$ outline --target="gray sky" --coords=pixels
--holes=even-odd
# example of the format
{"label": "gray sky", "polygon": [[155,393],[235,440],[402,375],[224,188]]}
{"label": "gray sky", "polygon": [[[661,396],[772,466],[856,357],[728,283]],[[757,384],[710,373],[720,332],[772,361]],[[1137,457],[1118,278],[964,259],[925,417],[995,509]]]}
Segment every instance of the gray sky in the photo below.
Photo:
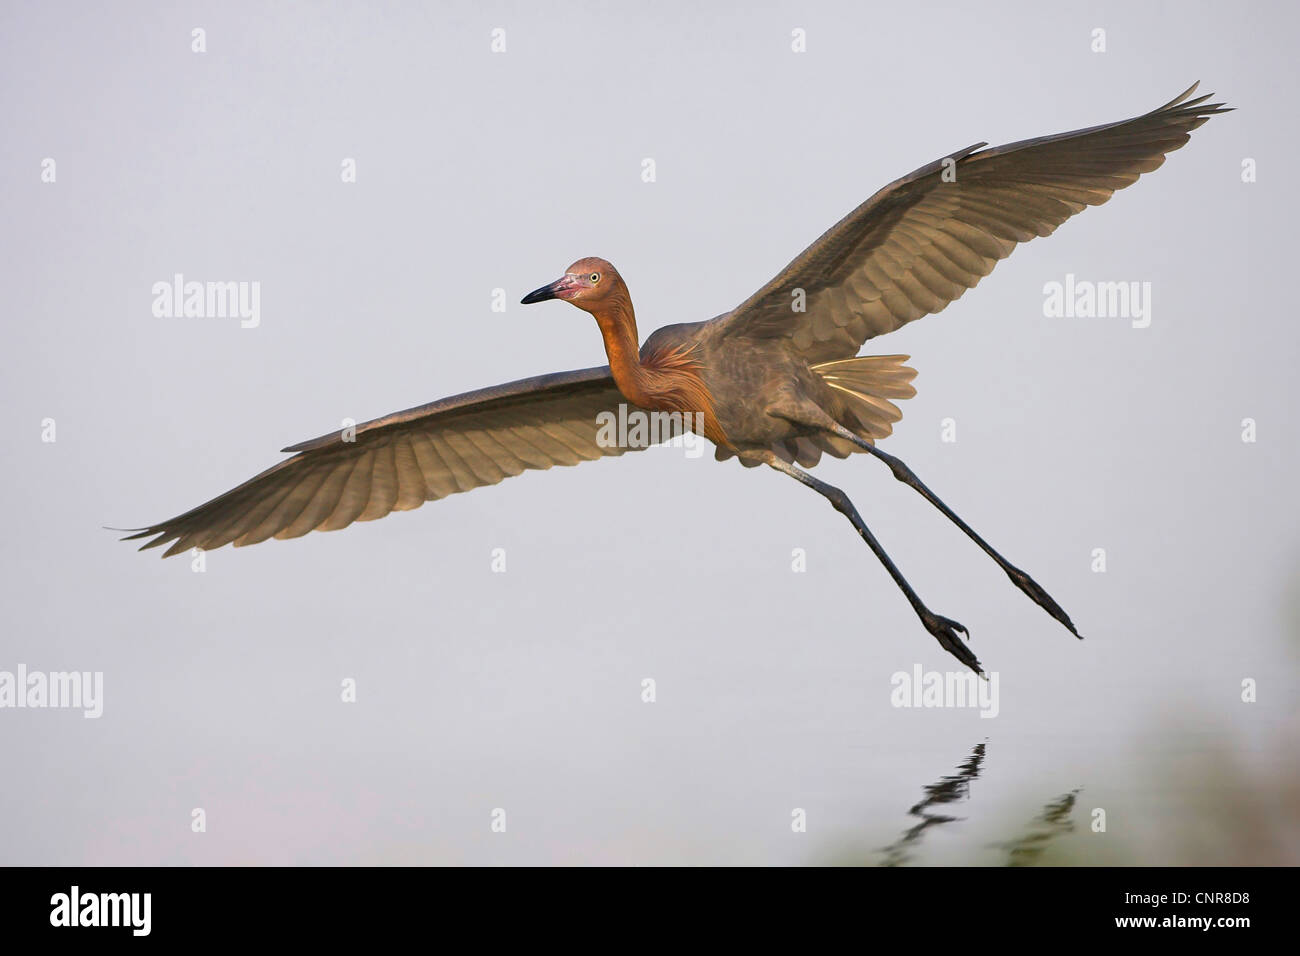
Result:
{"label": "gray sky", "polygon": [[[7,424],[0,670],[103,671],[103,713],[0,708],[0,863],[800,863],[892,840],[921,791],[986,739],[989,762],[960,834],[930,841],[927,862],[987,858],[1001,826],[1080,786],[1077,841],[1088,841],[1087,810],[1112,807],[1111,845],[1155,845],[1187,797],[1135,785],[1151,747],[1189,763],[1216,746],[1261,755],[1295,717],[1297,566],[1294,267],[1294,7],[1195,4],[921,5],[271,4],[102,5],[18,2],[0,9],[0,154],[7,228],[0,232],[7,316],[0,389]],[[659,325],[709,317],[737,305],[833,222],[885,183],[973,141],[1001,143],[1118,120],[1159,106],[1197,79],[1239,111],[1212,119],[1155,174],[1016,253],[958,303],[863,349],[912,354],[919,390],[887,445],[976,529],[1058,598],[1087,639],[1076,643],[943,518],[871,460],[823,463],[816,474],[844,488],[929,606],[969,626],[978,655],[999,677],[1000,713],[891,707],[892,673],[955,669],[850,527],[817,496],[779,475],[665,449],[522,477],[346,531],[207,554],[206,571],[136,553],[100,527],[141,525],[187,510],[278,460],[277,448],[338,427],[471,388],[605,361],[591,318],[559,304],[518,307],[518,298],[585,254],[613,260],[631,287],[643,338]],[[260,320],[155,317],[151,287],[179,272],[190,280],[260,282]],[[1151,320],[1043,316],[1043,286],[1066,278],[1151,283]],[[1259,680],[1259,702],[1241,703],[1245,678]],[[808,832],[791,833],[792,809],[807,810]],[[507,832],[490,832],[492,809],[506,809]],[[344,678],[357,681],[357,703],[339,701]],[[193,808],[206,810],[207,833],[190,832]],[[791,572],[793,548],[806,550],[807,573]],[[492,29],[505,29],[506,53],[491,53]],[[507,290],[507,311],[491,311],[492,289]],[[1257,442],[1242,442],[1242,419],[1257,421]],[[1169,720],[1185,730],[1155,743]]]}

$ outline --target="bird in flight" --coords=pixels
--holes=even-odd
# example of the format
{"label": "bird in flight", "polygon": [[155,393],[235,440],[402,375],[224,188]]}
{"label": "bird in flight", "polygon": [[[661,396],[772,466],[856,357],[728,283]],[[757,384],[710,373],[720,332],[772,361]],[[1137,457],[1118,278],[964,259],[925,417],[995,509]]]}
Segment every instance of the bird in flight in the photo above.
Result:
{"label": "bird in flight", "polygon": [[285,448],[294,455],[203,505],[123,538],[150,538],[140,550],[170,544],[163,556],[339,529],[533,470],[624,454],[635,446],[608,440],[608,417],[619,409],[672,415],[716,445],[715,458],[777,469],[821,494],[850,521],[906,597],[926,630],[963,664],[982,674],[964,626],[930,610],[898,569],[845,493],[806,472],[826,453],[842,459],[855,452],[874,456],[971,538],[1027,596],[1078,637],[1077,630],[1061,606],[1025,572],[1012,565],[935,495],[901,460],[876,447],[902,415],[895,402],[915,395],[907,355],[857,356],[864,342],[943,309],[987,274],[1019,244],[1049,234],[1067,219],[1155,169],[1212,115],[1229,109],[1192,95],[1195,85],[1166,105],[1131,119],[989,149],[981,142],[922,167],[883,188],[837,223],[738,308],[709,320],[661,327],[640,344],[629,288],[613,265],[597,257],[578,259],[559,279],[524,296],[523,304],[562,299],[595,317],[609,365],[534,377],[435,401]]}

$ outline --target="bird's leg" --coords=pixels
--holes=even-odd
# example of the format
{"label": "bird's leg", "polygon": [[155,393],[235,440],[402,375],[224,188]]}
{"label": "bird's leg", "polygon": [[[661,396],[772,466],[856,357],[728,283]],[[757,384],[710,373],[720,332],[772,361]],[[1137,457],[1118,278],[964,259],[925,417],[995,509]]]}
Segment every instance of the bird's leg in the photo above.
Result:
{"label": "bird's leg", "polygon": [[1008,562],[942,501],[898,458],[878,449],[873,443],[857,435],[837,422],[833,427],[827,426],[833,433],[852,442],[859,447],[878,458],[890,468],[895,478],[914,489],[956,525],[997,563],[1017,587],[1077,637],[1080,636],[1068,615],[1052,597],[1026,573]]}
{"label": "bird's leg", "polygon": [[823,495],[835,509],[846,516],[886,569],[904,594],[926,628],[946,650],[978,674],[984,674],[980,662],[958,634],[969,636],[967,629],[959,623],[930,611],[911,587],[865,523],[848,497],[841,489],[823,482],[772,454],[766,461],[771,467],[792,477]]}

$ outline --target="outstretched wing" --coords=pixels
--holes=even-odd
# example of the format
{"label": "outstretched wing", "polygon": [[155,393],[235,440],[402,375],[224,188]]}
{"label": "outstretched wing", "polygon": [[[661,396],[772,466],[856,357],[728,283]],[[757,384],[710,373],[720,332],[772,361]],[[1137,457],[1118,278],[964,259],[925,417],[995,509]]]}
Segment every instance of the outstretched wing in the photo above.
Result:
{"label": "outstretched wing", "polygon": [[283,450],[298,453],[222,495],[179,516],[144,529],[122,540],[152,537],[140,550],[173,542],[164,557],[198,547],[208,551],[231,543],[238,547],[276,538],[294,538],[313,530],[338,530],[356,521],[374,520],[395,511],[413,509],[430,500],[496,483],[529,469],[544,469],[623,453],[627,448],[598,441],[598,413],[616,410],[623,399],[606,366],[537,377],[455,396],[358,425],[352,435],[337,431]]}
{"label": "outstretched wing", "polygon": [[[1187,143],[1190,132],[1227,107],[1205,102],[1209,96],[1188,100],[1196,85],[1153,112],[1129,120],[984,150],[981,142],[921,168],[882,189],[819,238],[765,286],[724,319],[723,334],[789,338],[810,364],[854,356],[867,339],[895,330],[910,321],[943,309],[986,275],[1021,242],[1051,234],[1061,223],[1087,206],[1102,204],[1115,192],[1162,165],[1165,155]],[[794,311],[794,293],[802,288],[804,311]]]}

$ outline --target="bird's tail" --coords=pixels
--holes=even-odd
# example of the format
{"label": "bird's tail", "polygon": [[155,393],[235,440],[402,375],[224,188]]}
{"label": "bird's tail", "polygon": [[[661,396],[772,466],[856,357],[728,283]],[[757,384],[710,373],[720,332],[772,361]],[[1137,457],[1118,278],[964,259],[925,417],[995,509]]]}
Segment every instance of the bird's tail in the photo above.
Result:
{"label": "bird's tail", "polygon": [[903,364],[911,357],[907,355],[865,356],[813,365],[811,369],[835,390],[847,408],[841,424],[863,437],[874,441],[888,436],[892,431],[892,424],[902,418],[902,412],[893,401],[912,398],[917,392],[911,383],[918,372]]}
{"label": "bird's tail", "polygon": [[[891,434],[893,423],[901,419],[902,413],[893,400],[913,398],[916,389],[910,384],[917,371],[904,365],[911,356],[903,355],[865,356],[823,363],[811,367],[841,400],[841,407],[824,411],[835,413],[840,424],[869,441],[874,442]],[[842,459],[863,450],[852,442],[828,431],[784,439],[774,443],[770,449],[782,459],[809,468],[817,464],[824,452]],[[719,445],[714,456],[719,460],[725,460],[735,454],[730,448]],[[752,468],[761,463],[758,459],[741,457],[742,464]]]}

